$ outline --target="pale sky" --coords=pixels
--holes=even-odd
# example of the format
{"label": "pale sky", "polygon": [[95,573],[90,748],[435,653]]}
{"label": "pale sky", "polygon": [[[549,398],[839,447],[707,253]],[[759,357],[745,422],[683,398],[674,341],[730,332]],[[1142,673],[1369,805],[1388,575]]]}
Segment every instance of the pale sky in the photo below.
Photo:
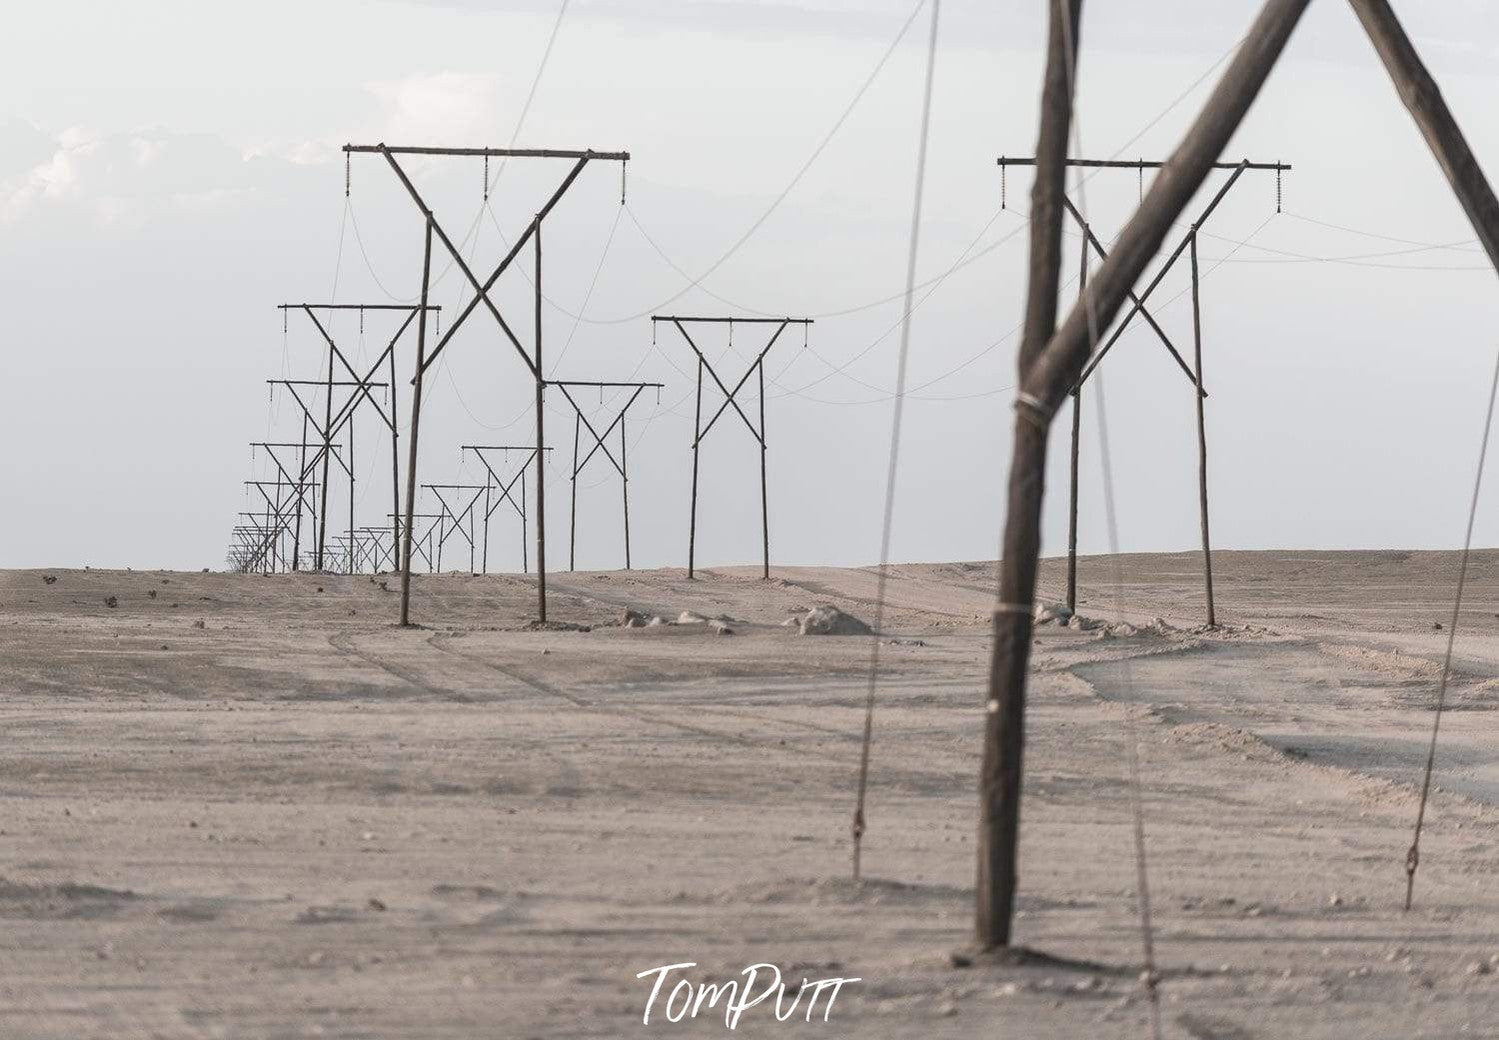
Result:
{"label": "pale sky", "polygon": [[[0,465],[7,506],[2,566],[218,567],[252,468],[248,441],[295,439],[294,404],[268,400],[267,378],[317,378],[324,355],[304,319],[283,336],[278,302],[385,303],[417,292],[421,244],[419,215],[378,157],[356,157],[345,205],[343,142],[507,146],[557,13],[547,0],[267,3],[58,1],[9,13],[0,68],[0,310],[6,315]],[[822,142],[912,12],[915,1],[573,0],[517,145],[631,151],[625,211],[616,164],[590,167],[547,224],[545,339],[555,378],[661,380],[630,414],[632,526],[637,567],[685,563],[694,365],[685,345],[636,314],[766,312],[817,317],[807,340],[789,333],[766,363],[772,556],[783,563],[867,564],[877,558],[927,21],[925,9],[843,125],[769,218],[696,290],[672,266],[698,276],[764,214]],[[1203,310],[1215,543],[1221,547],[1449,547],[1460,543],[1499,318],[1494,276],[1345,2],[1317,0],[1226,157],[1293,162],[1277,216],[1273,174],[1246,174],[1203,234]],[[918,281],[944,277],[916,311],[893,554],[899,561],[994,557],[1008,457],[1014,338],[1023,292],[1027,177],[1012,174],[1004,213],[994,157],[1033,149],[1044,4],[947,0],[943,7]],[[1085,15],[1078,113],[1082,151],[1090,157],[1162,158],[1180,136],[1258,5],[1250,0],[1158,0],[1122,5],[1094,1]],[[1193,400],[1180,373],[1145,330],[1129,332],[1103,366],[1123,549],[1184,549],[1197,544]],[[423,482],[466,482],[458,445],[531,439],[531,381],[490,318],[477,314],[429,380],[421,437]],[[1499,128],[1491,118],[1499,12],[1477,0],[1439,4],[1396,3],[1487,169],[1499,170]],[[486,274],[565,169],[538,159],[511,164],[484,211],[478,159],[411,164],[438,217]],[[704,443],[698,558],[705,564],[754,561],[759,553],[759,468],[749,433],[726,421]],[[618,485],[596,459],[580,479],[579,567],[619,565]],[[565,563],[571,416],[556,393],[549,400],[551,560]],[[366,411],[358,417],[359,523],[380,524],[389,500],[389,448]],[[1138,196],[1133,172],[1094,176],[1081,198],[1100,237],[1113,238]],[[1105,550],[1094,398],[1085,400],[1082,549]],[[1065,551],[1065,420],[1054,438],[1044,551]],[[1160,288],[1158,316],[1181,350],[1190,349],[1190,309],[1176,273]],[[728,381],[738,380],[755,331],[736,329],[733,353],[721,332],[706,338]],[[355,353],[372,351],[384,325],[341,317],[333,330]],[[528,283],[508,274],[498,295],[513,325],[529,329]],[[518,568],[513,523],[496,513],[494,568]],[[451,313],[467,300],[455,271],[438,281],[434,299]],[[1488,508],[1476,541],[1499,544],[1499,518]],[[412,355],[400,355],[404,424]]]}

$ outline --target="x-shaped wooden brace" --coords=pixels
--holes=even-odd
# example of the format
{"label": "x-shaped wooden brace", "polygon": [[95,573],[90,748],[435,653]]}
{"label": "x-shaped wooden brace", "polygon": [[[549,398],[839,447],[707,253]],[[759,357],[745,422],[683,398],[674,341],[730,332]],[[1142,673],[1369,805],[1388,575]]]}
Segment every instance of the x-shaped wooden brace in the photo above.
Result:
{"label": "x-shaped wooden brace", "polygon": [[[267,456],[271,459],[277,470],[298,500],[298,506],[303,509],[310,508],[305,498],[309,485],[307,479],[309,469],[305,466],[300,478],[293,475],[277,456],[275,449],[279,447],[298,447],[291,444],[273,444],[265,442],[252,442],[252,446],[265,449]],[[338,445],[333,445],[333,451],[336,458]],[[316,486],[314,481],[311,486]],[[289,507],[291,503],[285,503]]]}
{"label": "x-shaped wooden brace", "polygon": [[542,377],[538,364],[522,344],[489,295],[494,285],[533,236],[539,236],[541,222],[580,174],[589,160],[587,156],[579,158],[561,184],[515,242],[488,278],[481,283],[455,243],[436,219],[432,211],[389,149],[382,145],[378,149],[429,222],[433,232],[448,252],[452,260],[468,282],[475,294],[427,355],[421,367],[424,373],[430,367],[473,312],[482,302],[535,379],[539,381]]}
{"label": "x-shaped wooden brace", "polygon": [[[1142,293],[1128,292],[1132,305],[1103,346],[1097,349],[1071,389],[1074,395],[1122,335],[1135,315],[1145,312],[1145,303],[1159,286],[1168,272],[1195,238],[1198,229],[1212,214],[1250,164],[1247,159],[1237,166],[1206,207]],[[1168,341],[1167,347],[1202,397],[1209,396],[1204,386],[1198,385],[1197,377]],[[1065,204],[1076,220],[1082,224],[1081,217],[1064,196]],[[1165,337],[1152,318],[1146,317],[1165,343]],[[1101,257],[1105,255],[1101,247],[1096,247]]]}
{"label": "x-shaped wooden brace", "polygon": [[357,371],[314,311],[313,305],[305,304],[300,306],[329,347],[330,358],[336,358],[351,378],[356,388],[328,424],[333,433],[338,432],[361,401],[367,399],[391,431],[395,431],[394,407],[388,415],[384,407],[370,391],[385,384],[372,381],[374,376],[394,350],[397,343],[420,311],[420,307],[413,305],[395,333],[364,375]]}
{"label": "x-shaped wooden brace", "polygon": [[[487,557],[488,523],[502,502],[508,502],[522,523],[522,572],[529,571],[529,552],[527,542],[527,521],[525,476],[527,469],[537,457],[539,451],[533,446],[503,445],[463,445],[462,451],[473,451],[486,471],[486,480],[491,488],[498,492],[498,497],[487,501],[484,518],[485,526],[485,539],[483,568],[487,574]],[[516,472],[507,481],[501,477],[484,453],[491,450],[515,450],[524,452],[525,456]],[[521,484],[518,502],[512,493],[517,483]]]}
{"label": "x-shaped wooden brace", "polygon": [[[605,441],[616,428],[621,426],[630,407],[646,388],[659,388],[664,384],[656,383],[588,383],[552,380],[547,385],[558,387],[575,412],[575,445],[572,474],[573,481],[596,453],[601,450],[623,479],[628,479],[625,467],[621,459],[616,459]],[[634,391],[618,411],[614,419],[601,435],[572,395],[569,388],[577,386],[608,388],[633,388]],[[580,425],[588,430],[595,443],[581,463],[577,460],[576,440]]]}
{"label": "x-shaped wooden brace", "polygon": [[394,540],[392,536],[392,545],[388,550],[383,539],[394,534],[394,528],[363,527],[358,530],[367,548],[364,558],[370,561],[374,570],[378,571],[381,566],[389,562],[395,568],[395,553]]}
{"label": "x-shaped wooden brace", "polygon": [[[474,545],[472,534],[463,528],[464,518],[471,518],[479,498],[486,489],[486,485],[449,485],[423,484],[422,487],[432,492],[439,502],[444,513],[453,523],[453,528],[446,528],[439,536],[439,547],[443,546],[455,530],[464,536],[472,551]],[[443,494],[444,491],[455,492],[473,491],[467,506],[459,514],[455,512]]]}
{"label": "x-shaped wooden brace", "polygon": [[[441,520],[445,519],[447,513],[432,513],[428,514],[414,513],[412,517],[413,529],[412,550],[426,562],[430,571],[435,569],[434,556],[428,552],[426,545]],[[425,533],[416,535],[416,521],[427,520],[431,521]]]}
{"label": "x-shaped wooden brace", "polygon": [[[1196,377],[1187,363],[1172,343],[1164,330],[1144,304],[1144,300],[1131,290],[1127,295],[1135,306],[1135,311],[1141,315],[1190,382],[1196,385]],[[1084,235],[1084,248],[1096,253],[1100,260],[1107,260],[1109,254],[1068,197],[1063,195],[1063,203]],[[1121,327],[1129,322],[1130,318],[1126,318]]]}
{"label": "x-shaped wooden brace", "polygon": [[[321,440],[315,453],[305,466],[307,472],[328,453],[350,477],[354,475],[349,463],[339,455],[333,440],[341,431],[352,413],[344,409],[340,410],[338,423],[320,421],[297,390],[297,386],[338,387],[360,387],[364,385],[358,382],[310,380],[282,380],[267,380],[271,384],[286,387]],[[369,387],[384,387],[386,383],[369,383]],[[356,389],[352,394],[356,399],[361,391]]]}
{"label": "x-shaped wooden brace", "polygon": [[[492,487],[497,490],[500,497],[494,499],[486,513],[487,521],[503,502],[508,501],[519,517],[524,521],[526,517],[524,501],[518,502],[512,497],[511,492],[517,482],[521,483],[524,490],[524,474],[536,455],[535,447],[501,446],[482,446],[466,445],[463,450],[473,450],[493,482]],[[489,450],[519,450],[529,452],[515,474],[507,483],[493,467],[483,452]]]}
{"label": "x-shaped wooden brace", "polygon": [[685,328],[680,318],[671,318],[672,323],[682,335],[696,355],[699,362],[699,383],[703,371],[707,372],[724,395],[725,400],[704,427],[694,433],[693,448],[697,446],[731,405],[764,450],[766,446],[763,425],[763,402],[762,407],[761,424],[758,428],[739,406],[737,395],[752,375],[759,373],[761,390],[763,395],[763,360],[791,322],[790,318],[783,320],[777,326],[769,341],[746,369],[743,375],[731,390],[726,386]]}

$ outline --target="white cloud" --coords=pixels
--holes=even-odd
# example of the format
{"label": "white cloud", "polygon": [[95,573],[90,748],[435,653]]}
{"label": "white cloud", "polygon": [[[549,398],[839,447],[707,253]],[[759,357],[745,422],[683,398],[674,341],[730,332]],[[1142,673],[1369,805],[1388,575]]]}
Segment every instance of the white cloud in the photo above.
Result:
{"label": "white cloud", "polygon": [[50,154],[29,168],[0,181],[0,223],[22,219],[47,206],[70,206],[84,210],[106,226],[137,225],[162,209],[179,207],[208,208],[253,189],[258,180],[258,160],[244,155],[221,138],[202,134],[178,134],[162,130],[146,130],[108,135],[73,126],[50,141]]}
{"label": "white cloud", "polygon": [[446,144],[455,141],[497,141],[501,133],[499,114],[499,77],[487,74],[442,72],[435,74],[410,76],[398,80],[369,83],[366,88],[386,109],[379,126],[379,137],[390,143],[413,144]]}
{"label": "white cloud", "polygon": [[26,172],[52,154],[55,143],[52,137],[31,123],[18,118],[0,121],[0,182]]}

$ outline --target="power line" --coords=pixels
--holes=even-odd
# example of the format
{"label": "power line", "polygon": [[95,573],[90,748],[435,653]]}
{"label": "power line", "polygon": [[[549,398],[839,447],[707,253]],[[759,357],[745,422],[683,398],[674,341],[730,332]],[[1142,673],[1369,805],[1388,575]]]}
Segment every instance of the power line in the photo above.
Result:
{"label": "power line", "polygon": [[[684,296],[714,274],[758,232],[800,182],[841,129],[891,58],[927,0],[917,0],[910,13],[875,65],[831,126],[788,182],[766,208],[750,225],[702,274],[692,278],[668,261],[688,282],[684,287],[665,299],[636,313],[607,319],[597,319],[562,311],[569,316],[591,324],[621,324],[641,319],[659,311]],[[710,292],[718,301],[760,316],[766,314],[751,308],[744,308]]]}
{"label": "power line", "polygon": [[1468,248],[1477,244],[1478,239],[1470,239],[1446,245],[1441,245],[1415,240],[1407,239],[1367,230],[1320,220],[1286,210],[1285,215],[1297,220],[1325,228],[1405,245],[1445,249],[1468,252],[1482,252],[1477,248]]}

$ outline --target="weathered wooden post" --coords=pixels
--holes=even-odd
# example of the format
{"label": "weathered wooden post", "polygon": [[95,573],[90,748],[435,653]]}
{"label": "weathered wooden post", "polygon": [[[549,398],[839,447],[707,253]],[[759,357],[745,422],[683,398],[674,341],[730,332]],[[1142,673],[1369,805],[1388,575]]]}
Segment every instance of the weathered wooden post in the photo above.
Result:
{"label": "weathered wooden post", "polygon": [[535,338],[534,350],[536,429],[536,493],[538,522],[536,532],[537,575],[538,583],[538,620],[545,625],[547,618],[545,535],[546,520],[545,503],[544,399],[546,384],[543,362],[542,339],[542,218],[540,214],[533,221],[535,269],[534,278],[535,300],[534,334]]}
{"label": "weathered wooden post", "polygon": [[[1082,388],[1079,384],[1072,392],[1072,413],[1070,467],[1069,532],[1067,575],[1067,608],[1075,614],[1077,607],[1077,563],[1079,486],[1080,417]],[[1083,244],[1080,254],[1079,299],[1086,290],[1088,269],[1089,232],[1088,225],[1083,223]]]}
{"label": "weathered wooden post", "polygon": [[1098,330],[1108,327],[1180,213],[1199,188],[1260,89],[1310,0],[1268,0],[1187,136],[1177,148],[1064,323],[1054,331],[1061,214],[1061,196],[1081,0],[1052,0],[1050,37],[1032,204],[1031,263],[1025,327],[1020,347],[1016,418],[987,703],[984,750],[980,779],[980,823],[976,940],[982,951],[1009,946],[1016,880],[1025,694],[1040,536],[1040,518],[1047,434],[1055,412],[1079,378]]}
{"label": "weathered wooden post", "polygon": [[409,626],[409,609],[415,501],[417,490],[417,453],[426,344],[427,309],[429,292],[433,221],[431,213],[427,211],[425,224],[424,253],[418,322],[418,335],[414,374],[408,456],[407,489],[404,529],[400,532],[403,540],[400,621],[401,626]]}
{"label": "weathered wooden post", "polygon": [[1194,346],[1194,372],[1197,386],[1194,391],[1199,453],[1199,489],[1200,521],[1204,562],[1204,573],[1207,623],[1209,627],[1216,627],[1208,499],[1208,468],[1205,426],[1205,396],[1201,391],[1203,380],[1201,320],[1197,242],[1197,229],[1195,224],[1190,233],[1190,261]]}
{"label": "weathered wooden post", "polygon": [[[976,938],[981,949],[1010,946],[1015,892],[1025,719],[1025,681],[1033,620],[1032,608],[1040,545],[1040,516],[1048,426],[1017,407],[998,598],[993,617],[994,639],[985,716],[985,735],[979,783],[980,811]],[[1050,26],[1031,208],[1030,266],[1025,317],[1017,364],[1022,382],[1054,332],[1061,261],[1062,201],[1082,0],[1049,0]]]}

